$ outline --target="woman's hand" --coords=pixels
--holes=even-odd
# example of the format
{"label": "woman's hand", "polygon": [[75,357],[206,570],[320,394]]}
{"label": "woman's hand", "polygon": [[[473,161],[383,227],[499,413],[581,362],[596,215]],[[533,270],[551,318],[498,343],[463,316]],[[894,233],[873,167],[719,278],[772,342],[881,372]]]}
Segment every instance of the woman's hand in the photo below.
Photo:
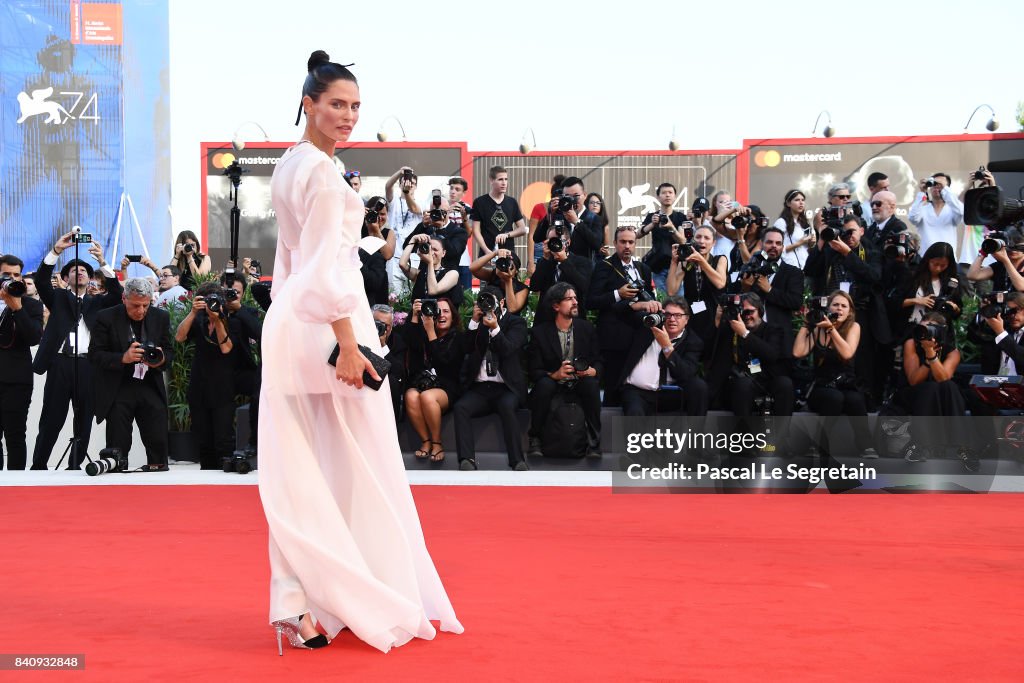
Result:
{"label": "woman's hand", "polygon": [[381,379],[370,361],[356,348],[349,352],[343,352],[339,354],[335,370],[336,378],[348,385],[360,390],[363,386],[363,371],[367,372],[372,377],[377,380]]}

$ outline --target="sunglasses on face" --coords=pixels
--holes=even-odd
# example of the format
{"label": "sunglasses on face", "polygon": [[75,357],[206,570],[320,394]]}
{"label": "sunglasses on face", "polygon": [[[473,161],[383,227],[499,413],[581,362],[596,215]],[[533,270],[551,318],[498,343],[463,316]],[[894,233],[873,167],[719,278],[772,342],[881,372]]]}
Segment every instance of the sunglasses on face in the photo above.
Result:
{"label": "sunglasses on face", "polygon": [[875,208],[879,208],[882,206],[882,202],[878,201],[875,201],[871,202],[871,207]]}
{"label": "sunglasses on face", "polygon": [[344,176],[345,178],[360,177],[361,175],[360,171],[356,170],[352,171],[349,171],[345,172]]}
{"label": "sunglasses on face", "polygon": [[848,194],[845,195],[833,195],[833,198],[838,199],[845,200],[849,200],[852,196]]}

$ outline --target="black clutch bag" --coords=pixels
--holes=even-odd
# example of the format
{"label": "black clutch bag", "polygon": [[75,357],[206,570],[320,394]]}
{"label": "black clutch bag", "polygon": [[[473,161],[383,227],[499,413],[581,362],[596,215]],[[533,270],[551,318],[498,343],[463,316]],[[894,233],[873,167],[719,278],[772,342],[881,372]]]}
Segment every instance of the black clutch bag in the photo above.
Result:
{"label": "black clutch bag", "polygon": [[[371,363],[374,369],[382,380],[379,381],[373,378],[365,369],[362,378],[364,385],[369,387],[374,390],[379,390],[387,376],[391,366],[391,362],[371,351],[369,348],[362,345],[358,345],[359,350]],[[337,359],[340,352],[340,346],[336,344],[327,362],[332,366],[336,366]]]}

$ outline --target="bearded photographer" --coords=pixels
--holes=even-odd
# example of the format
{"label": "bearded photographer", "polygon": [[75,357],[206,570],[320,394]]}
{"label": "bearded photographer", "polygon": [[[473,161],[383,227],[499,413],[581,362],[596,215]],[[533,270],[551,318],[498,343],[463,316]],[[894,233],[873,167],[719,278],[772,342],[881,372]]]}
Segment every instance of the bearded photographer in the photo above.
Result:
{"label": "bearded photographer", "polygon": [[[466,209],[461,203],[456,204],[457,210],[450,210],[448,202],[440,194],[440,190],[435,190],[433,195],[431,208],[424,214],[422,222],[417,226],[403,244],[403,250],[418,235],[441,238],[446,246],[445,257],[441,265],[447,270],[459,271],[459,266],[464,256],[468,239],[468,233],[464,227],[466,220]],[[453,215],[461,218],[458,223],[453,220]]]}
{"label": "bearded photographer", "polygon": [[[400,261],[400,268],[413,283],[411,293],[412,299],[435,298],[450,298],[457,307],[462,305],[463,293],[459,280],[457,264],[453,267],[444,267],[447,246],[443,238],[420,234],[412,238],[404,248]],[[413,268],[410,263],[414,249],[419,258],[418,268]]]}
{"label": "bearded photographer", "polygon": [[481,287],[488,285],[501,289],[504,293],[509,312],[519,314],[525,309],[528,302],[529,287],[520,280],[521,262],[519,256],[513,251],[503,248],[497,248],[492,250],[481,244],[479,246],[481,254],[470,266],[471,274],[480,281]]}
{"label": "bearded photographer", "polygon": [[389,303],[389,281],[387,271],[387,263],[394,255],[396,240],[394,231],[386,226],[388,219],[388,205],[382,197],[374,196],[367,201],[361,234],[361,238],[372,237],[383,240],[385,244],[372,254],[361,247],[358,252],[361,262],[361,270],[368,302],[372,305]]}
{"label": "bearded photographer", "polygon": [[650,267],[634,258],[637,230],[628,226],[620,226],[615,232],[615,254],[596,263],[586,307],[598,311],[597,328],[601,343],[601,352],[605,362],[604,372],[605,382],[604,406],[619,406],[620,396],[618,388],[615,384],[622,375],[625,354],[632,344],[635,331],[642,327],[643,315],[660,312],[661,306],[656,298]]}
{"label": "bearded photographer", "polygon": [[166,470],[168,461],[168,405],[162,370],[173,362],[174,354],[170,336],[170,318],[167,311],[152,306],[154,290],[152,283],[143,278],[132,278],[124,284],[123,304],[102,311],[97,314],[88,354],[95,371],[95,402],[97,423],[107,420],[106,446],[119,448],[126,456],[131,449],[133,420],[137,423],[147,456],[147,468],[157,471]]}
{"label": "bearded photographer", "polygon": [[819,232],[819,239],[808,256],[804,272],[812,281],[812,294],[817,297],[830,296],[839,289],[851,296],[859,330],[860,343],[856,350],[856,373],[861,385],[868,393],[868,408],[872,410],[883,401],[885,380],[892,365],[892,350],[893,336],[881,286],[883,274],[882,253],[871,243],[864,239],[863,221],[854,215],[846,215],[838,229],[833,222]]}
{"label": "bearded photographer", "polygon": [[752,416],[756,400],[770,397],[771,414],[778,416],[791,416],[793,411],[794,395],[793,383],[788,374],[786,359],[793,346],[784,350],[785,336],[783,330],[767,323],[764,318],[765,305],[760,296],[753,292],[740,295],[726,295],[730,299],[727,305],[719,309],[717,337],[708,373],[711,397],[724,397],[722,403],[737,416]]}
{"label": "bearded photographer", "polygon": [[[42,261],[37,271],[36,283],[40,297],[50,314],[33,363],[33,372],[46,375],[42,408],[32,462],[32,470],[45,470],[54,445],[67,418],[69,400],[75,412],[76,432],[80,440],[81,452],[74,448],[69,458],[68,469],[79,469],[89,443],[94,413],[93,367],[87,359],[91,335],[99,311],[118,305],[122,299],[122,288],[113,271],[105,262],[100,244],[91,241],[88,252],[99,264],[107,286],[106,294],[99,297],[89,292],[89,284],[94,272],[91,266],[77,258],[67,262],[60,271],[61,279],[69,284],[67,289],[55,289],[52,275],[60,254],[73,247],[80,233],[70,232],[61,237]],[[77,393],[73,396],[77,374]]]}
{"label": "bearded photographer", "polygon": [[632,344],[625,357],[623,375],[620,380],[621,386],[623,416],[646,416],[667,412],[679,413],[693,417],[707,415],[709,396],[707,384],[698,375],[703,346],[701,339],[688,328],[692,308],[682,297],[670,296],[663,303],[661,312],[649,314],[643,317],[644,326],[635,332]]}
{"label": "bearded photographer", "polygon": [[223,291],[217,282],[206,282],[198,288],[190,311],[177,327],[174,340],[180,343],[192,342],[195,349],[190,375],[188,398],[192,427],[199,450],[201,469],[219,470],[223,468],[224,458],[232,458],[235,442],[234,420],[235,406],[235,362],[231,355],[236,343],[229,330],[227,304]]}
{"label": "bearded photographer", "polygon": [[[797,268],[781,260],[784,247],[784,233],[780,228],[768,227],[762,231],[761,251],[753,255],[739,271],[737,280],[727,291],[743,293],[748,292],[756,293],[763,304],[761,318],[767,324],[780,330],[783,335],[783,357],[789,359],[793,340],[793,315],[803,304],[804,273]],[[740,244],[744,243],[741,236]]]}
{"label": "bearded photographer", "polygon": [[543,243],[551,227],[562,226],[564,235],[571,238],[571,253],[579,255],[589,260],[600,254],[604,239],[603,225],[593,213],[583,204],[586,196],[583,180],[573,176],[564,179],[558,192],[553,192],[546,216],[540,220],[533,232],[533,243]]}
{"label": "bearded photographer", "polygon": [[455,404],[453,411],[457,453],[461,470],[477,470],[472,418],[495,413],[500,415],[510,468],[518,471],[528,470],[522,448],[522,436],[516,413],[519,406],[525,401],[527,392],[525,379],[520,362],[521,351],[527,340],[526,324],[523,319],[507,310],[503,291],[493,286],[486,286],[481,289],[474,305],[472,318],[463,337],[466,356],[462,370],[464,392]]}
{"label": "bearded photographer", "polygon": [[543,438],[554,398],[558,394],[580,404],[587,424],[582,426],[587,445],[583,455],[599,455],[601,424],[601,411],[599,381],[602,365],[596,328],[584,318],[580,317],[579,297],[571,284],[567,282],[554,283],[545,293],[539,307],[551,311],[547,321],[535,323],[527,352],[529,377],[535,383],[527,401],[532,415],[529,431],[529,456],[543,456]]}
{"label": "bearded photographer", "polygon": [[[557,227],[551,227],[547,232],[547,239],[542,244],[542,257],[537,263],[530,281],[529,291],[539,292],[542,300],[547,291],[557,283],[565,283],[572,287],[577,298],[578,314],[586,318],[586,297],[593,271],[593,260],[571,252],[572,241],[569,234],[564,232],[560,235]],[[546,305],[539,305],[534,320],[535,324],[552,321],[555,317],[555,309]]]}
{"label": "bearded photographer", "polygon": [[[41,302],[30,297],[28,288],[22,277],[23,261],[14,255],[0,255],[0,438],[5,441],[8,458],[7,470],[24,470],[27,463],[26,431],[29,408],[32,399],[33,381],[31,347],[39,344],[43,331],[44,308]],[[3,469],[3,450],[0,448],[0,469]]]}
{"label": "bearded photographer", "polygon": [[414,452],[415,457],[441,463],[446,457],[441,439],[442,419],[460,395],[460,369],[465,356],[459,311],[449,298],[414,300],[406,336],[408,343],[407,366],[410,380],[404,396],[407,417],[422,441],[422,448]]}

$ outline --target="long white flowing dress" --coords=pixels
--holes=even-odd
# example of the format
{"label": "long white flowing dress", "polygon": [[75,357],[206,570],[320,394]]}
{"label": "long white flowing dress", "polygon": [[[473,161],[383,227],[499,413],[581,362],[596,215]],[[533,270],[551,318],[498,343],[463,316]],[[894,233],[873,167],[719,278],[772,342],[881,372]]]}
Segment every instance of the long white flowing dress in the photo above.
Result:
{"label": "long white flowing dress", "polygon": [[365,210],[359,196],[342,180],[330,157],[307,142],[288,149],[277,165],[270,185],[279,231],[272,291],[273,301],[263,327],[263,374],[259,428],[259,488],[269,528],[271,622],[310,612],[332,638],[345,626],[367,643],[385,652],[416,637],[432,640],[436,632],[429,620],[439,620],[442,631],[463,632],[426,547],[398,444],[388,381],[377,391],[353,388],[336,379],[327,359],[336,342],[329,323],[349,317],[358,342],[374,350],[381,348],[364,290],[357,244]]}

